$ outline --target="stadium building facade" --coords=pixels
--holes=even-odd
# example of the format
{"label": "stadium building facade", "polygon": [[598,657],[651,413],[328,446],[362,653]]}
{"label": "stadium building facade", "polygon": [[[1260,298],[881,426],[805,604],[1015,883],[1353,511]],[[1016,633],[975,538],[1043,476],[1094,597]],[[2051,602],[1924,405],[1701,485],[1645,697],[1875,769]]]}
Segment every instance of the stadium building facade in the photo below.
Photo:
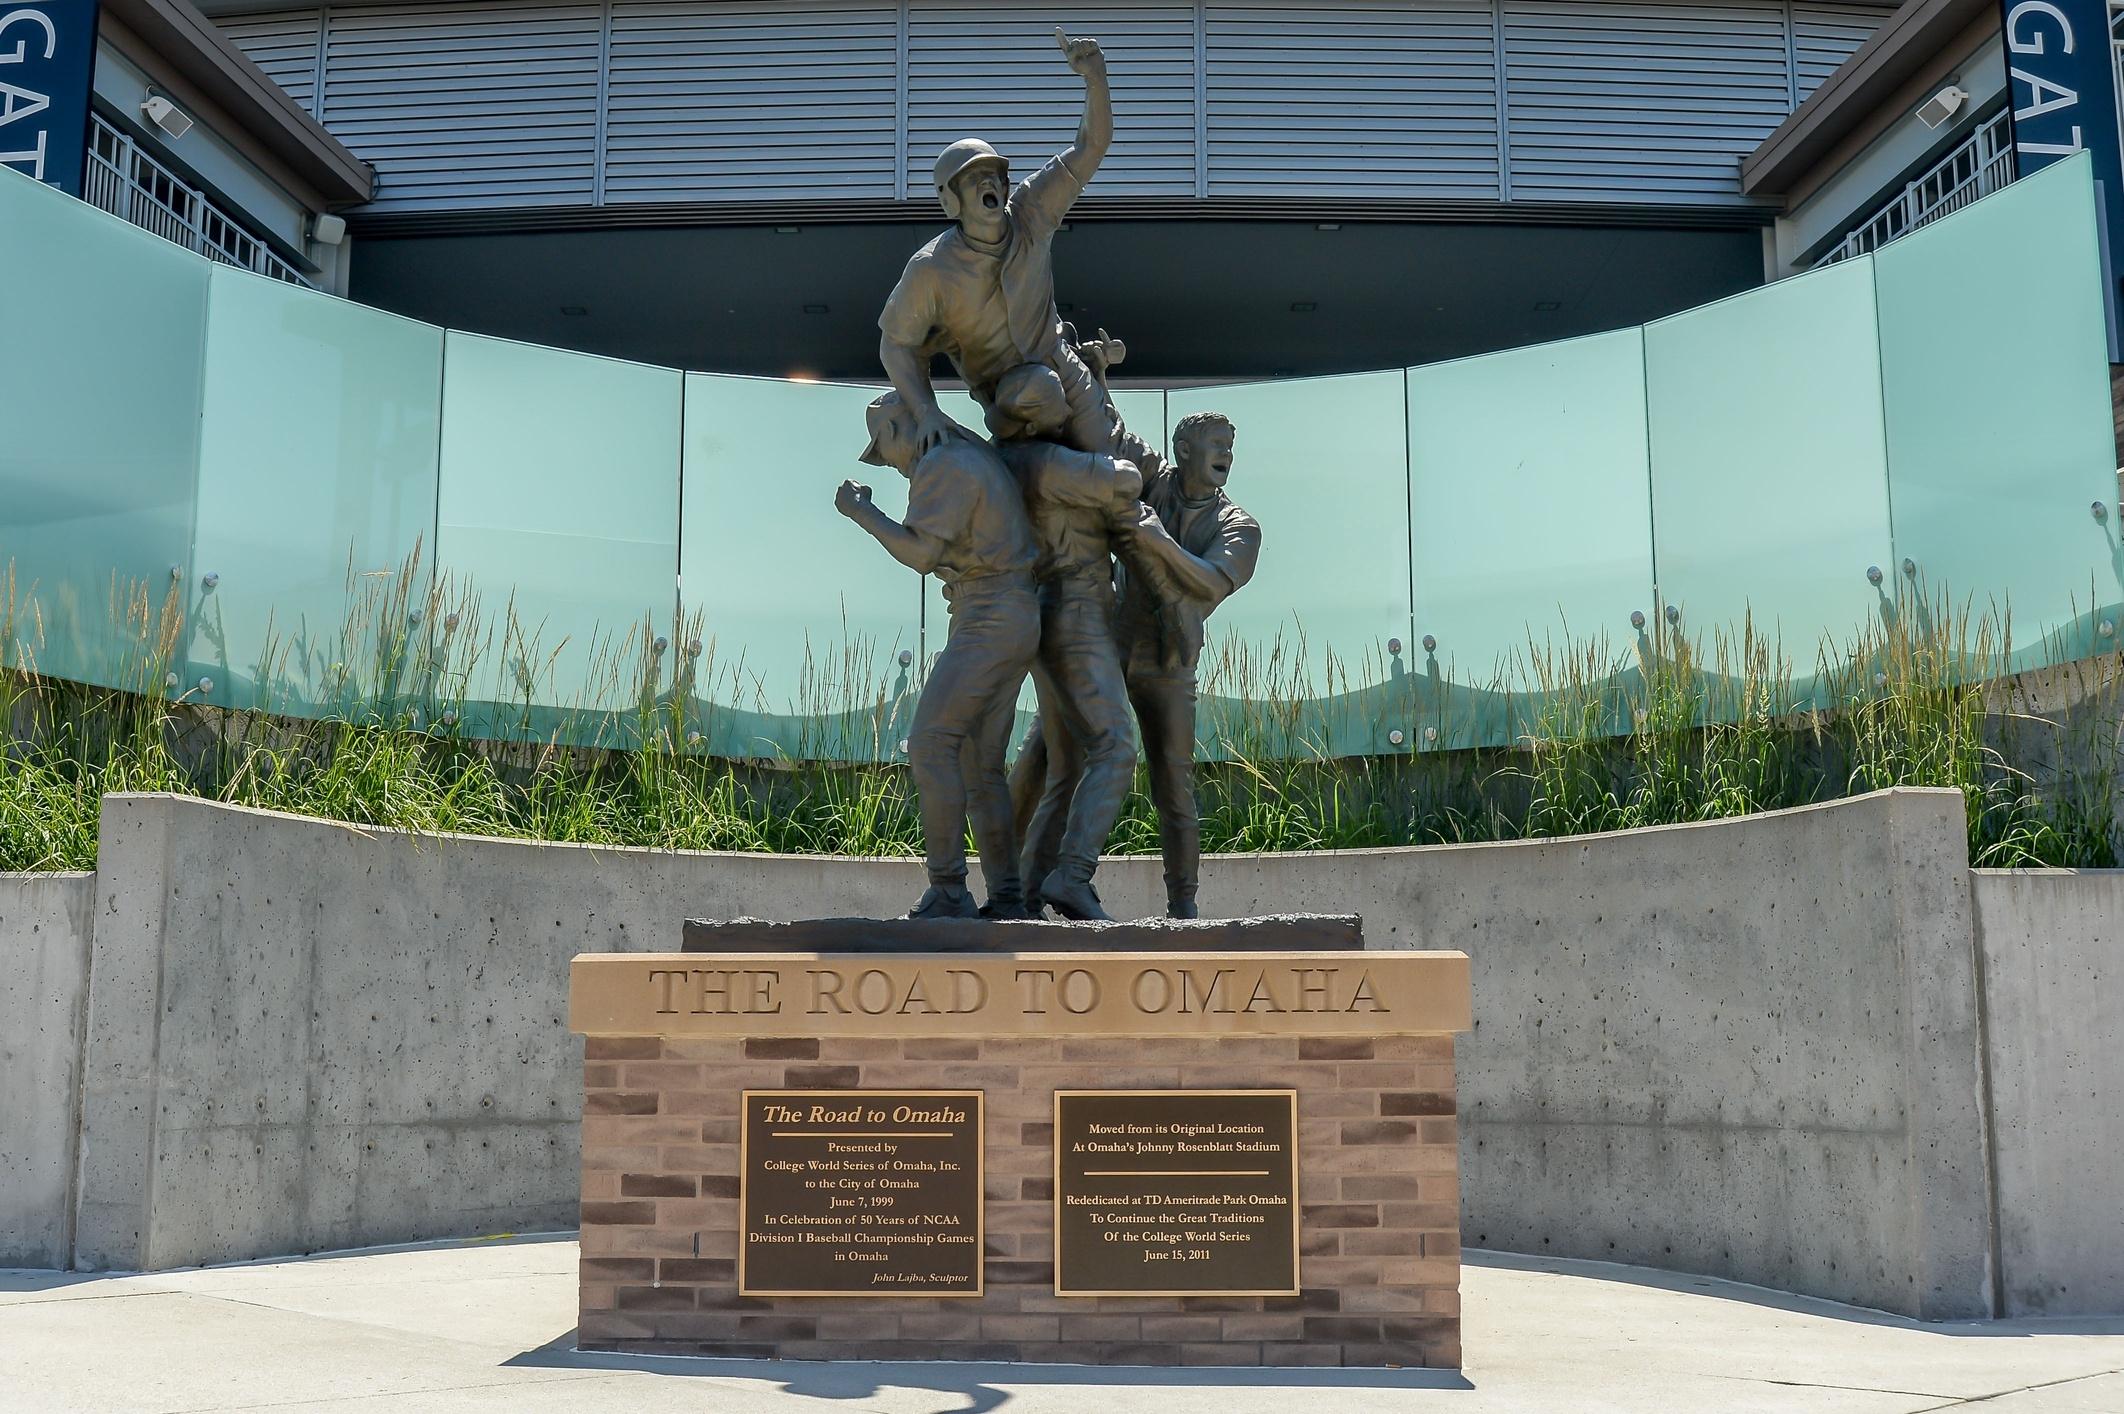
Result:
{"label": "stadium building facade", "polygon": [[[679,366],[769,374],[875,376],[870,320],[919,229],[939,224],[928,173],[936,151],[959,135],[984,134],[1026,171],[1069,139],[1079,95],[1049,36],[1056,24],[1102,39],[1114,79],[1118,142],[1057,248],[1058,283],[1073,318],[1129,337],[1135,378],[1274,376],[1410,364],[1638,323],[1760,283],[1776,266],[1764,244],[1782,202],[1745,189],[1740,164],[1879,28],[1892,6],[1827,0],[1339,0],[1339,4],[1121,3],[1079,8],[976,5],[942,0],[633,0],[346,4],[262,10],[244,0],[202,0],[216,36],[271,78],[293,108],[375,174],[366,201],[322,192],[353,228],[347,270],[323,272],[358,299],[441,324]],[[182,171],[186,147],[136,122],[130,135]]]}

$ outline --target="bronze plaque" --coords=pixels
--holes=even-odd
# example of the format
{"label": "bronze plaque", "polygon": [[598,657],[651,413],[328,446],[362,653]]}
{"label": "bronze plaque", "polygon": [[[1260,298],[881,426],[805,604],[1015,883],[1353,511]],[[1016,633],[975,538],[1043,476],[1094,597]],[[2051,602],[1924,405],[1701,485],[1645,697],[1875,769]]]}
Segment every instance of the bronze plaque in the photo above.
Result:
{"label": "bronze plaque", "polygon": [[981,1091],[748,1090],[742,1096],[739,1293],[745,1296],[978,1296],[983,1291],[983,1099]]}
{"label": "bronze plaque", "polygon": [[1055,1094],[1055,1288],[1057,1295],[1296,1295],[1299,1289],[1296,1093],[1291,1090],[1057,1091]]}

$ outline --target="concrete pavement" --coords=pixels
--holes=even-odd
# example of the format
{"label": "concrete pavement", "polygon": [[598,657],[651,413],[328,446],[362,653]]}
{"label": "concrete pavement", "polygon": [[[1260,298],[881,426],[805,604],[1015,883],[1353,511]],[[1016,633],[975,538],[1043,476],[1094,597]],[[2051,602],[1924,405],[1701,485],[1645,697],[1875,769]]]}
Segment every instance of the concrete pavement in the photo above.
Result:
{"label": "concrete pavement", "polygon": [[2124,1318],[1928,1324],[1722,1281],[1606,1264],[1469,1253],[1464,1283],[1465,1374],[1412,1371],[1178,1371],[944,1364],[844,1364],[621,1359],[573,1353],[576,1244],[565,1236],[445,1244],[140,1276],[0,1273],[0,1409],[16,1414],[308,1409],[330,1414],[430,1411],[716,1411],[720,1414],[788,1414],[833,1409],[929,1414],[1006,1409],[1014,1414],[1147,1409],[1252,1414],[1311,1404],[1348,1414],[1433,1410],[1461,1414],[1543,1411],[1819,1411],[1823,1414],[1912,1414],[1977,1405],[1987,1414],[2117,1414],[2124,1409]]}

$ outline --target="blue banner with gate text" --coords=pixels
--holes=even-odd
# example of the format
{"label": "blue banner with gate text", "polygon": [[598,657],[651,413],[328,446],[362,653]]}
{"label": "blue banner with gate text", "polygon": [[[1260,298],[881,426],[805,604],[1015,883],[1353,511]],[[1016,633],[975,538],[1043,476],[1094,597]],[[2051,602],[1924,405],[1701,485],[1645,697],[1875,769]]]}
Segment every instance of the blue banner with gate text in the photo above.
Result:
{"label": "blue banner with gate text", "polygon": [[0,0],[0,162],[79,198],[84,178],[90,96],[96,54],[97,0]]}
{"label": "blue banner with gate text", "polygon": [[2105,0],[2002,0],[2003,31],[2007,49],[2016,177],[2025,176],[2085,149],[2091,154],[2100,207],[2111,363],[2124,362],[2119,350],[2116,242],[2124,237],[2124,138],[2120,138],[2117,72]]}

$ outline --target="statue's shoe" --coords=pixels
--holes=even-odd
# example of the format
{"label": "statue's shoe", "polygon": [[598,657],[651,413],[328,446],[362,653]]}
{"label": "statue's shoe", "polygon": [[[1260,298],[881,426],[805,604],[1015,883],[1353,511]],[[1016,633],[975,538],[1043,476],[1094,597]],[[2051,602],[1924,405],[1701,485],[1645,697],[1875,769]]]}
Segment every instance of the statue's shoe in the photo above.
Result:
{"label": "statue's shoe", "polygon": [[1064,918],[1073,921],[1113,921],[1090,883],[1068,879],[1057,870],[1043,878],[1035,892],[1044,905],[1053,909]]}
{"label": "statue's shoe", "polygon": [[1169,919],[1192,920],[1199,916],[1195,900],[1191,898],[1169,900],[1166,915]]}
{"label": "statue's shoe", "polygon": [[979,916],[985,919],[996,920],[1032,920],[1040,917],[1037,907],[1020,900],[991,900],[980,907]]}
{"label": "statue's shoe", "polygon": [[911,919],[940,918],[978,918],[981,911],[969,892],[962,888],[955,889],[939,885],[931,885],[907,916]]}

